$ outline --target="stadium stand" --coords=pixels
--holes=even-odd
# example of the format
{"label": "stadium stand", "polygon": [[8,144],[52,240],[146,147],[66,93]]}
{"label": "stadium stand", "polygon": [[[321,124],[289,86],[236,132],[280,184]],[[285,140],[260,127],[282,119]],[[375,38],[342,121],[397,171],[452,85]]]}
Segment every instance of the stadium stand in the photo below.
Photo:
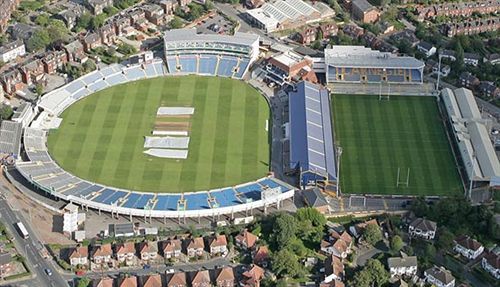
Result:
{"label": "stadium stand", "polygon": [[463,175],[467,178],[469,182],[473,181],[473,188],[480,187],[486,185],[494,186],[500,179],[500,164],[490,139],[489,134],[474,97],[470,90],[463,88],[453,90],[446,88],[441,91],[441,98],[447,112],[448,118],[448,128],[454,136],[454,143],[458,150],[465,171]]}
{"label": "stadium stand", "polygon": [[111,86],[121,84],[126,82],[165,75],[165,71],[163,67],[163,61],[156,59],[151,62],[128,67],[118,64],[114,64],[106,67],[101,70],[97,70],[86,75],[60,88],[46,94],[41,100],[38,106],[54,115],[58,115],[73,103],[93,93]]}
{"label": "stadium stand", "polygon": [[[16,170],[36,187],[61,199],[88,207],[119,214],[134,216],[148,216],[162,218],[170,218],[212,216],[224,214],[231,214],[252,209],[265,207],[271,204],[278,204],[285,199],[293,197],[294,193],[293,187],[275,178],[268,177],[252,182],[233,187],[193,193],[175,194],[156,194],[122,190],[87,181],[64,171],[50,156],[46,146],[48,126],[41,124],[51,121],[73,103],[104,87],[116,85],[130,81],[169,74],[160,60],[127,67],[117,64],[106,67],[99,71],[93,72],[43,96],[38,107],[45,111],[41,112],[37,119],[38,124],[26,128],[23,135],[24,147],[28,161],[16,161]],[[245,59],[232,55],[220,55],[204,54],[203,58],[210,58],[208,66],[212,65],[220,57],[228,60],[229,66],[224,68],[224,75],[236,77],[240,77],[248,67],[252,60],[249,46],[233,47],[240,53],[246,53]],[[255,38],[258,46],[258,37],[247,37],[247,42]],[[20,130],[18,142],[20,146],[21,131]],[[217,74],[216,69],[212,69],[213,75]],[[198,62],[194,67],[199,70]]]}
{"label": "stadium stand", "polygon": [[242,78],[245,74],[252,62],[256,59],[259,52],[259,37],[256,35],[236,32],[234,36],[226,35],[196,34],[196,29],[179,29],[167,31],[164,36],[165,48],[165,55],[168,74],[196,74],[238,78]]}
{"label": "stadium stand", "polygon": [[334,149],[332,127],[332,123],[328,91],[320,86],[304,81],[296,85],[295,89],[288,94],[289,98],[289,122],[286,126],[286,133],[290,148],[289,163],[291,169],[300,171],[300,179],[302,187],[311,184],[315,184],[319,181],[333,184],[337,181],[336,164],[336,159]]}
{"label": "stadium stand", "polygon": [[372,50],[362,46],[334,46],[324,50],[326,70],[326,77],[327,83],[342,82],[376,83],[383,82],[401,84],[423,84],[423,75],[424,63],[412,57],[406,56],[399,56],[394,54]]}
{"label": "stadium stand", "polygon": [[20,153],[22,130],[22,122],[16,122],[7,120],[1,121],[0,134],[0,154],[3,154],[15,157],[16,159]]}

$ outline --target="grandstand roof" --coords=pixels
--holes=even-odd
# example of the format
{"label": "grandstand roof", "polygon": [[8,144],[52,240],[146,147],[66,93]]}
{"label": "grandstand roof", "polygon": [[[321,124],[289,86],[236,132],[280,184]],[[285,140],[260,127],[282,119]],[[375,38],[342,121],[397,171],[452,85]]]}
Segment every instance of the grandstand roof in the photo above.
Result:
{"label": "grandstand roof", "polygon": [[296,90],[289,94],[290,143],[290,162],[293,167],[300,166],[303,171],[314,171],[324,175],[327,174],[329,179],[336,179],[335,155],[334,151],[330,105],[328,95],[328,91],[317,85],[304,81],[297,84]]}
{"label": "grandstand roof", "polygon": [[190,29],[178,29],[170,30],[165,32],[164,37],[165,41],[170,42],[191,42],[195,41],[210,42],[219,42],[232,43],[246,45],[251,45],[259,40],[259,36],[254,34],[237,32],[233,35],[207,34],[196,34],[196,28],[192,28]]}
{"label": "grandstand roof", "polygon": [[477,104],[471,91],[463,88],[453,90],[446,88],[441,91],[441,97],[443,101],[453,125],[461,154],[469,177],[472,172],[472,167],[474,167],[473,177],[484,180],[488,180],[494,177],[500,176],[500,163],[497,158],[489,137],[488,132],[481,117]]}
{"label": "grandstand roof", "polygon": [[398,56],[394,54],[372,50],[370,48],[366,48],[362,46],[332,46],[332,47],[324,50],[325,56],[325,64],[340,67],[352,67],[375,68],[396,68],[419,69],[424,67],[424,63],[416,58],[407,56]]}
{"label": "grandstand roof", "polygon": [[11,121],[5,120],[1,122],[0,133],[0,153],[11,154],[17,156],[20,152],[21,139],[22,133],[22,123]]}

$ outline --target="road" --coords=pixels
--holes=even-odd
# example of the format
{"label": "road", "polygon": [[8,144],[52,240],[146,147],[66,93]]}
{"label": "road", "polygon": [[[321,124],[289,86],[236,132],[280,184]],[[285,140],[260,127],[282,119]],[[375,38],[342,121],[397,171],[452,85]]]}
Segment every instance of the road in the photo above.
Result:
{"label": "road", "polygon": [[[7,194],[5,187],[1,187],[0,194],[0,216],[2,221],[10,231],[14,238],[14,242],[19,253],[26,258],[27,265],[35,276],[33,279],[25,281],[22,283],[32,286],[38,286],[57,287],[68,286],[66,280],[57,272],[51,260],[47,260],[43,258],[39,251],[43,248],[37,236],[33,231],[30,225],[19,212],[12,209],[5,197]],[[15,227],[14,224],[19,221],[23,223],[26,227],[30,236],[28,239],[24,239],[20,236]],[[45,273],[45,269],[51,269],[53,273],[50,277]]]}
{"label": "road", "polygon": [[[177,272],[190,272],[202,270],[210,270],[219,268],[222,266],[227,266],[231,265],[227,258],[218,257],[216,258],[198,263],[194,262],[181,265],[171,266],[160,265],[152,266],[147,269],[137,268],[133,268],[129,269],[123,268],[120,270],[109,270],[101,272],[90,272],[84,275],[85,277],[94,278],[100,278],[104,275],[115,278],[124,273],[132,274],[137,276],[141,276],[150,274],[155,273],[163,274],[169,269],[173,269]],[[70,280],[76,276],[68,275],[63,275]]]}

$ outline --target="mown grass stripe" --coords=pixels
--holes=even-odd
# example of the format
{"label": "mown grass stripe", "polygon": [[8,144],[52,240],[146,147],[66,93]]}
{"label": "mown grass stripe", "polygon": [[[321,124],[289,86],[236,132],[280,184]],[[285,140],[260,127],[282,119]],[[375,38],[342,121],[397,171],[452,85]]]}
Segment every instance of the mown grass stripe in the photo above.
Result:
{"label": "mown grass stripe", "polygon": [[230,109],[231,103],[233,98],[231,94],[233,83],[229,81],[220,81],[218,90],[219,89],[220,94],[218,104],[217,116],[215,120],[215,137],[212,155],[212,165],[210,179],[210,185],[224,187],[226,182],[225,179],[225,166],[227,158],[226,152],[229,138],[227,135],[229,123]]}

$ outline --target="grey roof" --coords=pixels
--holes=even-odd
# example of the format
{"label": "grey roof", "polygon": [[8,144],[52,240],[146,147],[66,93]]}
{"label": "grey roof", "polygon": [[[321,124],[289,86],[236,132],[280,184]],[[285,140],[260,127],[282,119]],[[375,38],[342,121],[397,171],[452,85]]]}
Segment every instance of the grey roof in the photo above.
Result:
{"label": "grey roof", "polygon": [[312,207],[320,207],[328,205],[328,203],[323,195],[319,189],[320,188],[314,188],[303,191],[303,195],[308,204]]}
{"label": "grey roof", "polygon": [[0,153],[11,154],[15,156],[19,155],[20,151],[20,146],[22,131],[22,125],[21,123],[5,120],[1,122],[0,133]]}
{"label": "grey roof", "polygon": [[500,165],[497,157],[493,147],[490,140],[488,132],[483,124],[474,121],[468,124],[468,129],[471,136],[471,141],[475,151],[475,155],[479,162],[481,171],[484,177],[500,176]]}
{"label": "grey roof", "polygon": [[453,276],[450,271],[447,270],[443,267],[439,267],[435,266],[425,271],[425,274],[429,275],[435,278],[446,285],[450,283],[456,279]]}
{"label": "grey roof", "polygon": [[[497,158],[487,130],[473,95],[470,90],[463,88],[453,90],[445,88],[441,92],[441,97],[454,127],[460,153],[468,176],[474,173],[474,177],[483,180],[489,180],[494,177],[500,176],[500,163]],[[474,167],[474,172],[471,171]]]}
{"label": "grey roof", "polygon": [[394,257],[388,258],[388,266],[389,268],[396,267],[408,267],[417,266],[417,257],[415,256],[409,256],[405,257]]}
{"label": "grey roof", "polygon": [[367,1],[365,0],[353,0],[352,3],[352,5],[356,6],[359,9],[364,12],[370,11],[371,10],[376,8]]}
{"label": "grey roof", "polygon": [[196,28],[191,29],[180,29],[170,30],[164,33],[164,38],[166,42],[191,42],[195,41],[206,42],[220,42],[240,44],[247,45],[251,45],[257,41],[258,41],[259,37],[258,35],[247,33],[236,32],[233,36],[229,35],[205,34],[196,34]]}
{"label": "grey roof", "polygon": [[28,111],[31,105],[29,103],[25,102],[23,102],[16,110],[14,113],[12,117],[13,120],[19,118],[25,113]]}
{"label": "grey roof", "polygon": [[112,233],[116,236],[122,236],[126,234],[134,233],[134,228],[132,223],[124,223],[122,224],[116,224],[110,225],[110,233]]}
{"label": "grey roof", "polygon": [[0,265],[4,265],[9,263],[12,262],[12,257],[10,253],[4,253],[0,254]]}
{"label": "grey roof", "polygon": [[409,224],[413,227],[419,229],[423,231],[436,231],[437,227],[437,225],[435,222],[422,218],[418,218]]}
{"label": "grey roof", "polygon": [[6,52],[10,51],[20,46],[24,45],[25,44],[21,41],[23,40],[17,40],[12,42],[11,42],[4,45],[0,47],[0,54],[2,54]]}
{"label": "grey roof", "polygon": [[10,27],[10,32],[12,36],[16,39],[21,39],[26,40],[31,37],[31,36],[36,29],[35,27],[22,23],[16,23],[15,25]]}
{"label": "grey roof", "polygon": [[324,50],[325,56],[325,64],[337,67],[353,67],[376,68],[406,68],[419,69],[424,67],[424,62],[420,61],[413,57],[405,56],[398,56],[394,54],[372,50],[370,48],[366,48],[362,46],[332,46],[332,47]]}
{"label": "grey roof", "polygon": [[304,81],[296,85],[296,90],[289,93],[289,110],[290,132],[290,164],[292,168],[301,167],[302,171],[315,172],[328,177],[329,180],[336,179],[335,154],[334,149],[330,105],[328,91],[320,86]]}
{"label": "grey roof", "polygon": [[481,58],[481,56],[479,54],[475,53],[464,53],[464,58],[467,59],[471,59],[480,60]]}
{"label": "grey roof", "polygon": [[433,45],[427,42],[423,41],[422,41],[418,43],[418,46],[428,51],[432,49],[433,47]]}

